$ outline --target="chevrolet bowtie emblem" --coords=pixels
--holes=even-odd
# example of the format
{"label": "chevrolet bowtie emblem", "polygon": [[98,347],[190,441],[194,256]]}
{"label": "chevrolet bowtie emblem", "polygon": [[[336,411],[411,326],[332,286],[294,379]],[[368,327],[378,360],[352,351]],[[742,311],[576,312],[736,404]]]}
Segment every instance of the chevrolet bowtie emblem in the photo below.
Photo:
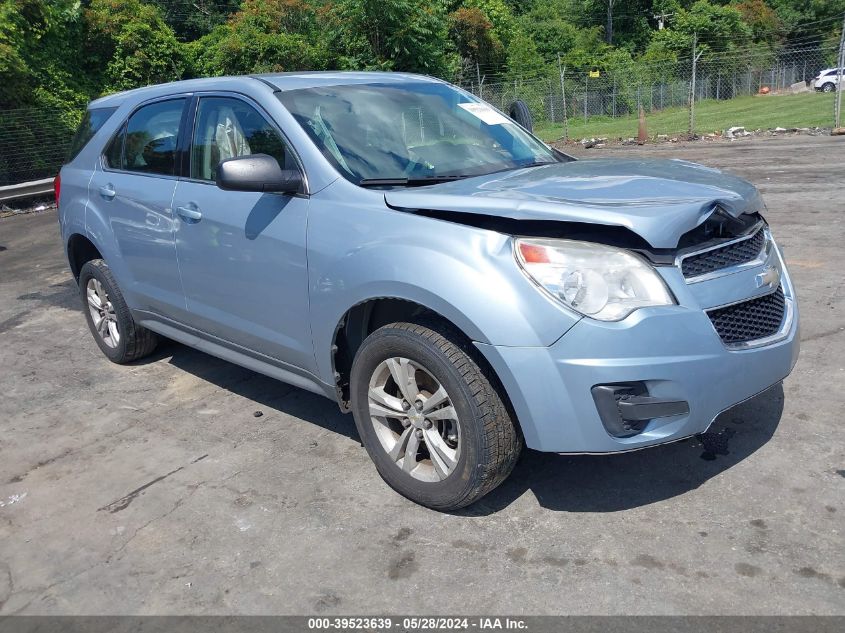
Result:
{"label": "chevrolet bowtie emblem", "polygon": [[774,288],[779,284],[780,278],[780,271],[776,268],[770,265],[764,268],[763,272],[755,276],[757,288],[765,287]]}

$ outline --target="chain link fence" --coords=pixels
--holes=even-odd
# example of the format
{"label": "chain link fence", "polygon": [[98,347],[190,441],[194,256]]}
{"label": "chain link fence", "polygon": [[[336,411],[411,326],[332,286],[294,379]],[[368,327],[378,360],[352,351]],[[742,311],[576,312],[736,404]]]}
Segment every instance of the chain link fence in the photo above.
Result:
{"label": "chain link fence", "polygon": [[54,176],[58,171],[66,155],[73,132],[73,124],[68,122],[67,112],[62,110],[27,108],[0,111],[0,187]]}
{"label": "chain link fence", "polygon": [[[526,102],[531,110],[537,132],[545,141],[637,137],[639,111],[644,110],[649,137],[703,134],[739,126],[749,130],[783,128],[832,128],[834,117],[834,94],[817,94],[811,83],[819,71],[836,65],[837,47],[812,47],[763,52],[748,51],[694,60],[690,58],[672,62],[628,63],[617,67],[574,69],[556,65],[538,76],[507,78],[477,74],[474,80],[455,82],[505,112],[517,98]],[[17,109],[0,111],[0,187],[54,176],[65,158],[75,123],[67,111],[44,109]]]}
{"label": "chain link fence", "polygon": [[[811,82],[820,71],[835,66],[836,47],[814,47],[762,52],[742,51],[733,55],[716,55],[693,62],[692,58],[655,63],[630,63],[617,67],[574,69],[561,66],[542,76],[509,78],[489,77],[459,82],[462,87],[506,112],[515,99],[521,99],[529,105],[538,133],[546,140],[591,138],[597,136],[621,138],[637,137],[639,109],[644,111],[649,136],[666,135],[696,135],[739,126],[749,129],[831,128],[834,120],[833,95],[817,94]],[[697,110],[700,114],[698,121],[692,116]]]}

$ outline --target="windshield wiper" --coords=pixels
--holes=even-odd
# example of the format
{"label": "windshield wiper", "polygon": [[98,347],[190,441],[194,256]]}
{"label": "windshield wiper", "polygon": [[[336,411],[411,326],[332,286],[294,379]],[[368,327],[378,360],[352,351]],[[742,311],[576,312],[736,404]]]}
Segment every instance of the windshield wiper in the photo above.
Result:
{"label": "windshield wiper", "polygon": [[452,175],[450,176],[431,176],[412,178],[368,178],[362,179],[358,182],[358,186],[365,187],[394,186],[421,186],[449,182],[471,177],[467,175]]}
{"label": "windshield wiper", "polygon": [[532,162],[523,163],[518,165],[512,169],[522,169],[543,166],[554,164],[557,164],[557,161],[536,161]]}
{"label": "windshield wiper", "polygon": [[362,179],[358,182],[358,186],[365,187],[396,186],[408,186],[408,187],[429,185],[448,182],[496,173],[546,165],[556,164],[556,161],[537,161],[509,167],[489,172],[456,175],[428,176],[412,178],[368,178]]}

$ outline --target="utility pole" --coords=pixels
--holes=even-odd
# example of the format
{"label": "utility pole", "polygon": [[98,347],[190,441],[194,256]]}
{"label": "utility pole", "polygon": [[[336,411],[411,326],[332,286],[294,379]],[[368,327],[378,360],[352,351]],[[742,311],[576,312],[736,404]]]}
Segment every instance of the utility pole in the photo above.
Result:
{"label": "utility pole", "polygon": [[606,0],[607,4],[607,13],[606,36],[606,41],[608,44],[612,44],[613,28],[613,17],[612,13],[615,0]]}
{"label": "utility pole", "polygon": [[476,60],[476,73],[478,82],[479,90],[479,98],[483,99],[483,80],[481,76],[478,62]]}
{"label": "utility pole", "polygon": [[561,90],[563,114],[563,123],[564,133],[563,137],[565,142],[568,141],[568,118],[565,89],[565,66],[561,66],[561,58],[560,53],[557,54],[558,60]]}
{"label": "utility pole", "polygon": [[588,115],[587,93],[589,73],[585,73],[585,78],[584,97],[583,101],[584,113],[584,121],[586,126]]}
{"label": "utility pole", "polygon": [[843,66],[845,66],[845,18],[843,18],[842,32],[840,38],[837,75],[837,93],[835,103],[835,129],[841,128],[841,103],[843,76]]}
{"label": "utility pole", "polygon": [[693,35],[692,52],[692,67],[689,97],[689,127],[688,132],[691,138],[695,133],[695,111],[696,83],[696,72],[697,62],[702,52],[697,52],[697,32]]}
{"label": "utility pole", "polygon": [[664,30],[666,20],[674,15],[673,13],[667,13],[663,11],[657,14],[653,14],[653,18],[658,19],[658,30]]}

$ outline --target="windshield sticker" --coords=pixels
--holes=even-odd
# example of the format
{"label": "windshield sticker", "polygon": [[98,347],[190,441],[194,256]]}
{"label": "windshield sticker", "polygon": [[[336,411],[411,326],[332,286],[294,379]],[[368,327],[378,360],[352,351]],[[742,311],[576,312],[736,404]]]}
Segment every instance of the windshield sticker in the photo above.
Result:
{"label": "windshield sticker", "polygon": [[458,106],[475,116],[488,125],[498,125],[511,123],[512,121],[492,108],[488,105],[483,103],[460,103]]}

